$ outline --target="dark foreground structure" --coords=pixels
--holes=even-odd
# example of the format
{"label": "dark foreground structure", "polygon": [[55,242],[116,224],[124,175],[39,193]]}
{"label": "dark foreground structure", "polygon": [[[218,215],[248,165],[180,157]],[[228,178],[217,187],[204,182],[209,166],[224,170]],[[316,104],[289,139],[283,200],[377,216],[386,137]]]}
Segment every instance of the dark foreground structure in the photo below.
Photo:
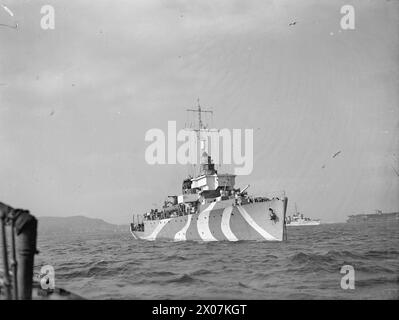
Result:
{"label": "dark foreground structure", "polygon": [[[12,207],[0,202],[0,233],[1,245],[0,249],[2,257],[1,261],[0,278],[0,300],[20,300],[43,299],[80,299],[82,298],[63,289],[55,288],[50,289],[43,285],[41,280],[37,281],[33,281],[34,256],[38,252],[36,248],[38,220],[26,210],[12,208]],[[7,232],[9,226],[11,230],[10,235],[11,250],[9,250]],[[44,282],[48,279],[43,277]],[[8,256],[11,251],[11,257]]]}

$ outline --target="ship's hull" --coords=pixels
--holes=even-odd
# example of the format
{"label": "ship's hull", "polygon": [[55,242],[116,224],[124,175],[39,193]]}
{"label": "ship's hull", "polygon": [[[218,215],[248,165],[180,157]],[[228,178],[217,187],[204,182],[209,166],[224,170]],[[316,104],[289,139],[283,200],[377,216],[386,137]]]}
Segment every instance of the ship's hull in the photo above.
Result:
{"label": "ship's hull", "polygon": [[320,225],[320,221],[307,221],[303,222],[293,222],[287,223],[287,227],[304,226],[311,226]]}
{"label": "ship's hull", "polygon": [[392,213],[370,214],[365,214],[353,215],[349,216],[348,220],[346,221],[349,223],[382,223],[399,222],[399,212],[394,212]]}
{"label": "ship's hull", "polygon": [[[131,226],[131,233],[135,239],[154,240],[165,240],[184,241],[188,240],[199,241],[232,241],[249,240],[272,241],[283,241],[285,230],[285,223],[284,225],[287,203],[287,198],[281,199],[277,198],[269,201],[249,203],[242,205],[232,205],[231,200],[220,201],[201,206],[199,213],[160,220],[144,221],[144,231],[134,231]],[[269,209],[272,209],[276,217],[274,220]]]}

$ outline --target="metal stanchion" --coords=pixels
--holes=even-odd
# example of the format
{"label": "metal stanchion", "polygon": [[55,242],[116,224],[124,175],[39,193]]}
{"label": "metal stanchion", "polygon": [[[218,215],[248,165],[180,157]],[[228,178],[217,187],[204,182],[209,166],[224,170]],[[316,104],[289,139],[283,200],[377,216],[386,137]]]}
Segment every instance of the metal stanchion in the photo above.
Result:
{"label": "metal stanchion", "polygon": [[[34,216],[30,215],[29,211],[13,208],[0,202],[0,226],[2,246],[4,270],[4,278],[3,282],[5,287],[6,299],[17,299],[30,300],[32,296],[34,257],[36,253],[37,225],[37,220]],[[6,224],[11,222],[11,242],[12,258],[11,265],[13,272],[13,278],[12,285],[10,280],[9,265],[7,247]],[[11,287],[13,287],[13,296],[11,293]]]}
{"label": "metal stanchion", "polygon": [[3,281],[5,289],[6,299],[10,300],[12,299],[11,292],[11,285],[9,271],[8,257],[7,246],[7,241],[5,225],[7,224],[5,223],[6,217],[6,212],[3,211],[1,207],[0,208],[0,227],[2,246],[1,250],[2,250],[3,263],[4,273],[4,279]]}
{"label": "metal stanchion", "polygon": [[30,211],[20,210],[15,210],[15,229],[16,235],[18,271],[18,287],[19,299],[24,300],[31,300],[32,296],[33,273],[34,263],[34,256],[37,251],[36,247],[37,233],[37,219],[28,212]]}
{"label": "metal stanchion", "polygon": [[11,266],[13,274],[13,294],[14,300],[18,300],[18,282],[17,278],[18,270],[18,265],[16,257],[15,233],[15,221],[16,220],[12,219],[11,224],[11,247],[12,255]]}

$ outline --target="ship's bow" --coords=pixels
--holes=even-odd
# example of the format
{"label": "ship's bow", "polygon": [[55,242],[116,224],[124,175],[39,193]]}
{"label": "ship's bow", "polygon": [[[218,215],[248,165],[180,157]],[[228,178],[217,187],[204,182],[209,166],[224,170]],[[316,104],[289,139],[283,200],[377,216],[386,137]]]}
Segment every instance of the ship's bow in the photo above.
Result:
{"label": "ship's bow", "polygon": [[285,218],[288,199],[285,197],[281,199],[277,198],[267,201],[251,203],[235,207],[236,214],[232,217],[231,226],[232,231],[239,240],[250,240],[273,241],[283,241],[285,236]]}

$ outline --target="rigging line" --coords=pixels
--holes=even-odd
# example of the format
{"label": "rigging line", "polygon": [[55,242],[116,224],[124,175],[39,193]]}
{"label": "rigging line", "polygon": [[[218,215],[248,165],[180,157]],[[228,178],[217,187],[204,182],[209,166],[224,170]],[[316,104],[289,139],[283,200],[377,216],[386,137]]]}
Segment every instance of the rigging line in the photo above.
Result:
{"label": "rigging line", "polygon": [[16,26],[7,25],[9,24],[4,24],[0,23],[0,27],[1,26],[7,27],[13,29],[18,29],[18,24],[14,25]]}
{"label": "rigging line", "polygon": [[396,174],[398,176],[399,176],[399,172],[392,166],[392,168]]}

